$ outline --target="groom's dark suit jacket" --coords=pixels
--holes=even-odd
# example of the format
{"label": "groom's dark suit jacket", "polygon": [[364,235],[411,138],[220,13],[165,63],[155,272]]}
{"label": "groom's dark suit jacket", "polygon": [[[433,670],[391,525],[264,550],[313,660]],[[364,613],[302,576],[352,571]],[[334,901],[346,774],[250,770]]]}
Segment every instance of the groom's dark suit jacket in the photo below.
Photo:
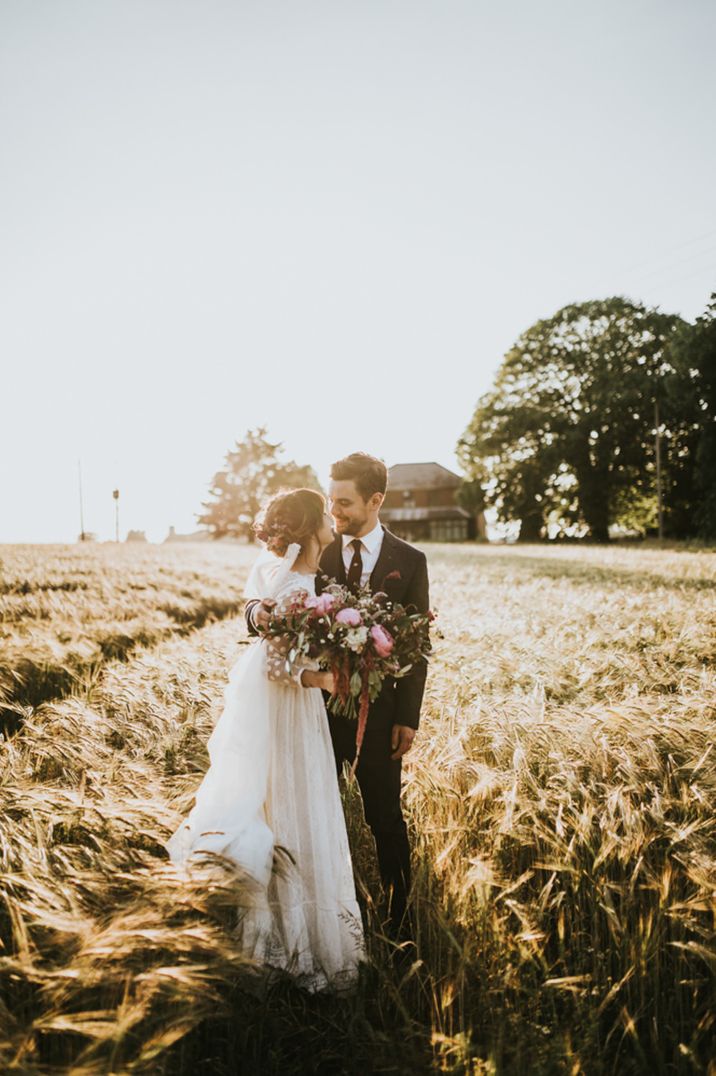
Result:
{"label": "groom's dark suit jacket", "polygon": [[[384,591],[392,602],[414,607],[420,612],[427,613],[429,606],[429,592],[427,566],[425,555],[384,528],[383,541],[378,559],[370,577],[370,588],[373,593]],[[421,662],[407,675],[399,679],[387,678],[381,693],[371,706],[371,714],[389,723],[418,728],[427,670],[427,662]],[[323,552],[315,587],[318,594],[334,580],[344,584],[346,576],[342,552],[342,540],[339,535]]]}
{"label": "groom's dark suit jacket", "polygon": [[[419,612],[427,613],[429,606],[429,590],[426,558],[423,553],[384,529],[383,542],[378,559],[370,577],[370,588],[372,592],[384,591],[392,602],[415,607]],[[380,694],[371,706],[371,714],[382,719],[381,723],[399,724],[418,729],[428,663],[424,661],[416,665],[410,673],[399,679],[387,678]],[[342,553],[342,541],[339,535],[323,552],[315,587],[319,595],[333,580],[345,584],[346,576]],[[247,625],[251,634],[257,634],[251,622],[251,612],[257,601],[250,601],[246,607]]]}

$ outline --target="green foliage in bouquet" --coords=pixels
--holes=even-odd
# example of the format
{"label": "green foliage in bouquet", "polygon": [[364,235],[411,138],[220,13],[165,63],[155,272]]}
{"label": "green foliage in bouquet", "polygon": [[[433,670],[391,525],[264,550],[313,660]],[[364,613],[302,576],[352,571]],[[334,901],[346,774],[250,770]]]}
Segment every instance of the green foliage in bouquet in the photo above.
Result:
{"label": "green foliage in bouquet", "polygon": [[335,688],[328,705],[332,712],[357,720],[355,769],[364,736],[369,706],[378,698],[388,678],[396,679],[408,675],[417,663],[425,660],[430,650],[429,627],[434,617],[432,613],[425,614],[391,601],[385,592],[372,593],[366,585],[355,592],[334,582],[317,597],[303,591],[276,605],[263,634],[286,651],[288,667],[301,659],[315,661],[320,668],[333,672]]}

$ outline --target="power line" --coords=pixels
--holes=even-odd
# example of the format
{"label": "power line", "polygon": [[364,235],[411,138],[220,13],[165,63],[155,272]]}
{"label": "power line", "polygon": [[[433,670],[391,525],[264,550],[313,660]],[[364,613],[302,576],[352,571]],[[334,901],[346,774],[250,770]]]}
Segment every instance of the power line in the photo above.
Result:
{"label": "power line", "polygon": [[[714,290],[716,290],[716,246],[713,246],[694,252],[676,261],[635,276],[631,281],[627,278],[634,270],[621,269],[612,273],[612,280],[607,289],[601,288],[589,289],[596,293],[609,291],[609,294],[622,293],[664,288],[701,275],[714,275]],[[698,265],[693,269],[687,268],[686,272],[678,273],[674,276],[674,270],[684,266],[688,267],[704,258],[708,259],[707,264]],[[709,233],[705,233],[700,239],[709,239]],[[620,287],[615,284],[619,280],[626,286]],[[681,246],[691,245],[695,240],[691,240]]]}
{"label": "power line", "polygon": [[716,244],[710,247],[695,253],[670,264],[652,270],[640,276],[638,274],[637,279],[645,280],[656,275],[657,277],[661,274],[668,273],[674,269],[684,265],[689,265],[702,258],[707,257],[711,257],[716,251]]}
{"label": "power line", "polygon": [[712,291],[716,292],[716,259],[711,265],[707,266],[701,267],[694,271],[678,277],[659,282],[653,283],[651,287],[667,287],[698,276],[702,273],[711,275],[713,279]]}
{"label": "power line", "polygon": [[705,240],[709,240],[716,236],[716,227],[714,229],[668,248],[664,249],[661,254],[657,254],[655,258],[652,256],[625,268],[623,272],[632,272],[652,264],[654,260],[659,261],[673,253],[687,247]]}
{"label": "power line", "polygon": [[[695,270],[673,277],[673,269],[683,266],[688,266],[703,258],[711,258],[716,252],[716,246],[710,245],[704,249],[692,251],[676,261],[660,265],[649,259],[624,268],[615,269],[610,273],[611,279],[607,287],[589,285],[582,290],[595,294],[601,293],[609,295],[665,287],[697,276],[702,273],[708,274],[713,271],[711,263],[703,266],[698,266]],[[670,254],[692,246],[697,243],[707,242],[716,236],[716,228],[667,248],[655,257],[656,262],[662,261]],[[637,272],[635,280],[624,279],[643,266],[646,270],[641,274]],[[661,274],[667,274],[664,279],[658,279]],[[569,280],[573,282],[573,277],[570,273]],[[618,286],[620,281],[627,286]],[[716,278],[713,285],[716,289]],[[563,280],[567,280],[566,273]]]}

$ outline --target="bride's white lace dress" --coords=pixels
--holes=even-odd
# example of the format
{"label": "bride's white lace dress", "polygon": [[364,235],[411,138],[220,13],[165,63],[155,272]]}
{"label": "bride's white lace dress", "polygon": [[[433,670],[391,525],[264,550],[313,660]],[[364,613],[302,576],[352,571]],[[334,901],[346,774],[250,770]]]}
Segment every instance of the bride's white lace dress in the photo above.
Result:
{"label": "bride's white lace dress", "polygon": [[[247,878],[245,906],[240,909],[240,928],[243,949],[259,964],[286,970],[306,989],[343,988],[354,983],[364,951],[362,923],[356,897],[350,855],[325,707],[320,690],[299,686],[300,668],[285,673],[285,664],[264,640],[253,640],[233,666],[226,689],[224,710],[208,743],[211,764],[196,795],[195,807],[167,844],[173,862],[191,867],[191,856],[211,851],[233,860]],[[300,547],[291,545],[283,559],[262,552],[253,568],[246,589],[246,597],[281,599],[301,589],[314,593],[315,577],[291,571]]]}

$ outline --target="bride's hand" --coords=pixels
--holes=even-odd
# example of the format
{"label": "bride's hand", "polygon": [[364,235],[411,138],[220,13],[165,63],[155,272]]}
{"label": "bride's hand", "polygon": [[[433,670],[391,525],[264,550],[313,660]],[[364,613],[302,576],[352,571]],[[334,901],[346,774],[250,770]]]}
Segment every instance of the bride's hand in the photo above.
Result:
{"label": "bride's hand", "polygon": [[335,687],[334,673],[327,671],[322,671],[304,670],[301,678],[301,682],[304,687],[316,687],[333,694]]}
{"label": "bride's hand", "polygon": [[271,621],[271,610],[276,604],[275,600],[265,599],[251,611],[251,618],[255,627],[260,630],[265,629]]}

